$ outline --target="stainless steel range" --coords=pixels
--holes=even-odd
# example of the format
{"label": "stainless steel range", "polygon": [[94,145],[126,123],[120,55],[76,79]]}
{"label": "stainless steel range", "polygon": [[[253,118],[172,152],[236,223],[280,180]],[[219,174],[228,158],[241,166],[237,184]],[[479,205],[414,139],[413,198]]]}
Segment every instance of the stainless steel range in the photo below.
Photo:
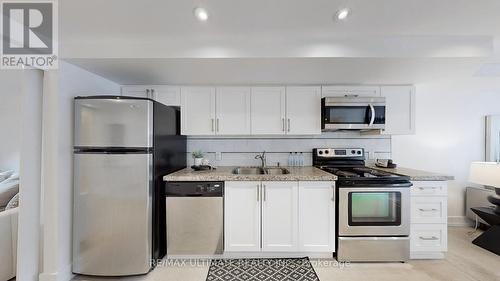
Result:
{"label": "stainless steel range", "polygon": [[337,189],[337,240],[337,260],[342,261],[406,261],[409,257],[410,209],[410,189],[412,185],[408,177],[401,176],[369,168],[365,166],[364,150],[360,148],[339,149],[323,148],[313,150],[313,162],[314,166],[338,176]]}

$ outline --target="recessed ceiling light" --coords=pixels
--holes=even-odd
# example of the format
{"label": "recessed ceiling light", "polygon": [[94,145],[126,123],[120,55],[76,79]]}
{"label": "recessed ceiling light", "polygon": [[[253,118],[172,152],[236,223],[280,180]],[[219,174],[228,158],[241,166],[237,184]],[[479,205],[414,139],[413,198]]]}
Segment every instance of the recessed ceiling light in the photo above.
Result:
{"label": "recessed ceiling light", "polygon": [[339,20],[345,20],[348,16],[350,14],[350,10],[348,8],[345,8],[338,10],[336,14],[336,18]]}
{"label": "recessed ceiling light", "polygon": [[208,13],[204,8],[198,7],[194,9],[193,12],[196,18],[200,21],[207,21],[209,16],[208,17]]}

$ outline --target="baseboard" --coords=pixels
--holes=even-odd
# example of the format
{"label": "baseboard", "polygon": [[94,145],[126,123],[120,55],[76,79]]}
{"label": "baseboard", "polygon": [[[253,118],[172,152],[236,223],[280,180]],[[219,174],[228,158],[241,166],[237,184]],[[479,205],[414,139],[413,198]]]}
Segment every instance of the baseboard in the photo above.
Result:
{"label": "baseboard", "polygon": [[442,252],[410,252],[410,259],[443,259],[444,257],[444,253]]}
{"label": "baseboard", "polygon": [[58,272],[54,273],[43,273],[39,274],[39,281],[69,281],[73,279],[74,275],[72,272],[72,265],[70,264]]}
{"label": "baseboard", "polygon": [[464,216],[449,216],[448,219],[448,226],[470,226],[474,223],[466,217]]}

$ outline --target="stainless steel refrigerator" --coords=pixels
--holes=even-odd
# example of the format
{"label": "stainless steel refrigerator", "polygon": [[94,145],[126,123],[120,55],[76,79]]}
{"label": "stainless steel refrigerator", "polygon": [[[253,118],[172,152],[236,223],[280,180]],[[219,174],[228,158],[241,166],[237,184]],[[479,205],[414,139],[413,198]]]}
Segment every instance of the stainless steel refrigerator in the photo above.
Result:
{"label": "stainless steel refrigerator", "polygon": [[180,115],[178,110],[156,102],[150,99],[119,96],[75,97],[74,161],[73,257],[73,273],[103,276],[118,276],[144,274],[150,271],[155,259],[161,259],[166,253],[165,189],[162,179],[164,175],[182,168],[186,167],[186,138],[180,135]]}

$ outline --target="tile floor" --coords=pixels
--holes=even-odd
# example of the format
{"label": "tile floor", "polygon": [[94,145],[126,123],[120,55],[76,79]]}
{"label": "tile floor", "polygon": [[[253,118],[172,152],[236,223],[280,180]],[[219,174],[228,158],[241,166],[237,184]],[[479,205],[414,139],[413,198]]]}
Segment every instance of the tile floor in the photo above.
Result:
{"label": "tile floor", "polygon": [[[472,228],[464,227],[449,227],[448,250],[444,260],[413,260],[407,263],[363,263],[351,264],[342,268],[337,266],[317,264],[312,260],[313,265],[321,281],[348,281],[352,280],[389,281],[460,281],[500,281],[500,257],[474,245],[470,242],[481,233],[477,232],[470,235]],[[149,274],[145,276],[122,278],[98,278],[82,276],[77,276],[72,280],[102,281],[100,280],[141,281],[205,281],[209,265],[195,266],[179,266],[171,265],[169,266],[158,267]],[[332,260],[331,264],[336,263]]]}

